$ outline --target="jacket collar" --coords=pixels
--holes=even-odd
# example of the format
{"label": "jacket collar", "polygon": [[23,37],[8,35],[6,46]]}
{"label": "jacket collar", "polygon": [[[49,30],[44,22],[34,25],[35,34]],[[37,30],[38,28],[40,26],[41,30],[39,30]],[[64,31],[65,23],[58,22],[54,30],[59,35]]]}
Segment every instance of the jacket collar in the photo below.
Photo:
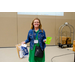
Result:
{"label": "jacket collar", "polygon": [[41,28],[40,30],[39,28],[39,32],[42,32]]}
{"label": "jacket collar", "polygon": [[[39,28],[39,32],[42,32],[41,28],[40,30]],[[35,31],[35,29],[32,30]]]}

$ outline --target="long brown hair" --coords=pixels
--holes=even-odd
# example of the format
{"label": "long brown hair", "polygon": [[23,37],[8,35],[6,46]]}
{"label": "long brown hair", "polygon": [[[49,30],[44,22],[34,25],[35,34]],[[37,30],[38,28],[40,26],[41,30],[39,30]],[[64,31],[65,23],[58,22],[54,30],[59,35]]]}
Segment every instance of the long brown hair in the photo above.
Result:
{"label": "long brown hair", "polygon": [[39,24],[39,29],[41,29],[43,31],[41,22],[39,18],[35,18],[32,22],[31,25],[31,29],[34,29],[34,24],[33,26],[34,20],[39,20],[40,26]]}

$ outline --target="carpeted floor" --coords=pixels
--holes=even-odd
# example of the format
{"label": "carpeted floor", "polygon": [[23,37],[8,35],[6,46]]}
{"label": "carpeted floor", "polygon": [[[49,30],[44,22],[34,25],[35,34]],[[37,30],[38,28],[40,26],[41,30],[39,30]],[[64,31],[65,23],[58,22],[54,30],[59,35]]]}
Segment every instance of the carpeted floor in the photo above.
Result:
{"label": "carpeted floor", "polygon": [[[55,58],[52,57],[64,54],[73,53],[73,51],[70,50],[68,50],[66,48],[62,49],[57,46],[47,46],[45,50],[45,62],[51,62],[51,58],[53,62],[74,62],[74,54],[69,54],[70,55],[60,56],[60,57],[55,57]],[[0,62],[28,62],[28,58],[24,58],[24,59],[19,59],[16,48],[0,48]],[[28,49],[29,49],[29,46]],[[53,59],[52,59],[53,58]]]}

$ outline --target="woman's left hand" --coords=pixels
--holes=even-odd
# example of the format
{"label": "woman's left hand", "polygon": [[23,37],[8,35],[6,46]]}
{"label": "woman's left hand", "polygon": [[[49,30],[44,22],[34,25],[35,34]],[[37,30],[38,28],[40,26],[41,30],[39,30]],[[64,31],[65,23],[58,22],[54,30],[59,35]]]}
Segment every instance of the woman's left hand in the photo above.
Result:
{"label": "woman's left hand", "polygon": [[47,39],[43,40],[45,44],[46,40]]}

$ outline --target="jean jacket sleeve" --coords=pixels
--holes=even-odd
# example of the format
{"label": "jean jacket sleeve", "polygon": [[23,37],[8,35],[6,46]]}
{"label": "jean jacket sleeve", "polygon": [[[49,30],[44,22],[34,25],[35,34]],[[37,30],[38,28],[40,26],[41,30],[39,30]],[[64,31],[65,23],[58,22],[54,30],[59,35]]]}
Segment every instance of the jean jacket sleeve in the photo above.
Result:
{"label": "jean jacket sleeve", "polygon": [[46,41],[46,34],[44,30],[43,29],[44,34],[43,41],[43,43],[45,39]]}

